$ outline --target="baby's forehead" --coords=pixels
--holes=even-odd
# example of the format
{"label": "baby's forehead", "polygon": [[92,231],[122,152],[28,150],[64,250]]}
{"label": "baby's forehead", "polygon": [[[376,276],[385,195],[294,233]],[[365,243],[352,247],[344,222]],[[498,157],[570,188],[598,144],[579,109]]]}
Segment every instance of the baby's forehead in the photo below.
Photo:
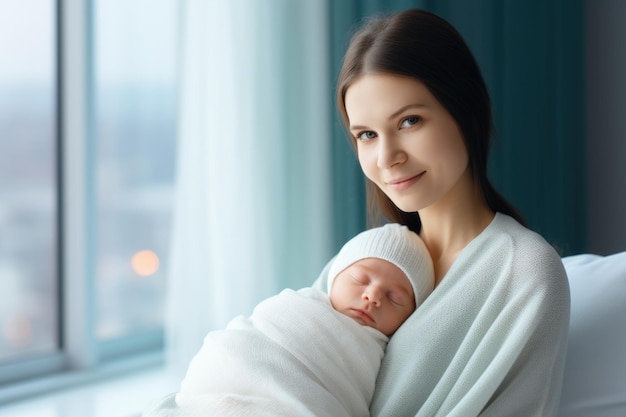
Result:
{"label": "baby's forehead", "polygon": [[346,269],[353,268],[362,270],[366,273],[378,274],[378,277],[390,283],[388,284],[395,284],[401,286],[406,286],[412,290],[412,284],[408,276],[399,265],[384,259],[375,257],[368,257],[357,260]]}
{"label": "baby's forehead", "polygon": [[381,269],[388,268],[390,265],[399,269],[403,273],[399,266],[390,261],[374,256],[360,258],[353,263],[347,268],[354,267],[359,267],[370,270],[375,272]]}

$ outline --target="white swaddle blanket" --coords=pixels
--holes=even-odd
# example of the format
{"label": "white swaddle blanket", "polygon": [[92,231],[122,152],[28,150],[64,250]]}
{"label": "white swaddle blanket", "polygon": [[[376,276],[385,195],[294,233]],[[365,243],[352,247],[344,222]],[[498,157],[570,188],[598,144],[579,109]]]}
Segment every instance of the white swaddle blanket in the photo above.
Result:
{"label": "white swaddle blanket", "polygon": [[224,330],[210,332],[205,339],[203,345],[191,362],[176,399],[177,407],[176,416],[249,416],[350,417],[369,416],[369,409],[380,364],[388,338],[377,330],[361,325],[334,310],[323,292],[310,288],[297,291],[287,290],[260,303],[249,318],[240,316],[232,320]]}

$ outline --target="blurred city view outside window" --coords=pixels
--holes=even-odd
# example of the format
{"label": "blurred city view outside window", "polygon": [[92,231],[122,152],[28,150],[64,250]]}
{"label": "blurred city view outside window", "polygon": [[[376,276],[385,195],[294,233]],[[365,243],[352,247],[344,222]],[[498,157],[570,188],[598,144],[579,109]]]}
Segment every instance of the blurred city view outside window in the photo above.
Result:
{"label": "blurred city view outside window", "polygon": [[157,334],[162,331],[164,315],[164,294],[172,215],[175,167],[177,116],[177,0],[95,0],[93,10],[94,33],[95,151],[95,216],[97,220],[95,246],[96,336],[101,342]]}
{"label": "blurred city view outside window", "polygon": [[[164,315],[164,297],[174,193],[177,117],[178,2],[174,0],[90,0],[91,29],[92,84],[89,96],[92,101],[93,117],[89,138],[92,157],[88,177],[93,179],[89,203],[93,248],[93,275],[85,278],[93,280],[93,300],[87,300],[94,310],[93,337],[105,347],[131,339],[145,341],[124,346],[154,347],[161,343]],[[60,336],[63,322],[61,263],[60,206],[59,161],[57,68],[57,6],[62,3],[54,0],[0,1],[0,365],[47,354],[62,353],[63,341]]]}
{"label": "blurred city view outside window", "polygon": [[59,349],[59,341],[58,230],[57,160],[56,19],[55,2],[51,0],[0,1],[0,363],[54,352]]}

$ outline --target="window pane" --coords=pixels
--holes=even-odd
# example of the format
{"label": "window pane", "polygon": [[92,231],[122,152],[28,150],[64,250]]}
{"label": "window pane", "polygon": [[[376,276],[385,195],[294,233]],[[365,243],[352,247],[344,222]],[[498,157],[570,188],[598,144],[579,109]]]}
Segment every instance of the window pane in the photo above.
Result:
{"label": "window pane", "polygon": [[97,337],[102,341],[144,336],[162,327],[165,274],[167,267],[174,179],[177,98],[176,73],[177,0],[96,0],[94,12],[95,34],[95,74],[96,200],[97,233],[96,240],[96,257]]}
{"label": "window pane", "polygon": [[53,0],[24,0],[20,1],[2,1],[0,5],[0,361],[22,358],[35,354],[54,352],[58,347],[58,286],[56,140],[56,18]]}

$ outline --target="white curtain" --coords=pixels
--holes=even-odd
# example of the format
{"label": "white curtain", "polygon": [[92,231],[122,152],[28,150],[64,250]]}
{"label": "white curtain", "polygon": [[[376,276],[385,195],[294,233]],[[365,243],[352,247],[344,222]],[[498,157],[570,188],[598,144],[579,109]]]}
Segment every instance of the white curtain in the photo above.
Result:
{"label": "white curtain", "polygon": [[167,294],[166,343],[170,371],[182,375],[190,359],[198,350],[207,331],[222,327],[237,314],[249,314],[256,303],[286,287],[297,288],[310,285],[330,256],[330,153],[330,102],[333,89],[328,75],[326,2],[321,0],[189,0],[182,3],[181,90],[177,192]]}

